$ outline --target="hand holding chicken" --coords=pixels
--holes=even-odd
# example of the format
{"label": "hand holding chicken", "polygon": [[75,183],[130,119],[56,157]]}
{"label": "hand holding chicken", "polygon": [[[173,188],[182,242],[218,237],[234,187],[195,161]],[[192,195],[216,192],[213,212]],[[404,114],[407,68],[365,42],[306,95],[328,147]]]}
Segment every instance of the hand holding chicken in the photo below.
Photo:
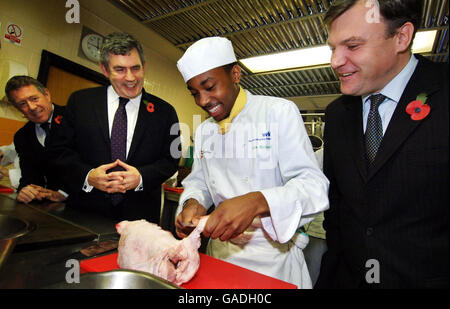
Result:
{"label": "hand holding chicken", "polygon": [[127,221],[122,221],[116,225],[117,232],[121,235],[118,248],[118,264],[120,268],[137,270],[151,273],[175,284],[180,285],[191,280],[197,271],[200,265],[200,260],[198,249],[201,244],[200,234],[201,234],[208,218],[206,216],[201,218],[196,227],[189,236],[181,240],[176,240],[171,233],[162,229],[156,224],[150,223],[145,220]]}

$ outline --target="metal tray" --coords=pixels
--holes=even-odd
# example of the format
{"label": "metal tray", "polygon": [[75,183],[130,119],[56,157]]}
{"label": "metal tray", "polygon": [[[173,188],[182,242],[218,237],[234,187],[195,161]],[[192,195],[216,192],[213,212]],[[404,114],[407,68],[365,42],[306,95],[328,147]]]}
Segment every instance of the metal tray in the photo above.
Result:
{"label": "metal tray", "polygon": [[181,287],[175,285],[163,279],[148,273],[124,269],[118,269],[118,270],[96,273],[89,273],[81,275],[79,283],[71,283],[63,282],[46,287],[49,289],[181,289]]}

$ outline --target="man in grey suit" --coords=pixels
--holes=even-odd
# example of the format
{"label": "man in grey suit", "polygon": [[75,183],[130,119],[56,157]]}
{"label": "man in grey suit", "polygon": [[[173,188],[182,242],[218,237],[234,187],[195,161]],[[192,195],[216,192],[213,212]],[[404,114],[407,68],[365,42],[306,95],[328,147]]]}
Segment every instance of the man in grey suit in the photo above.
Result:
{"label": "man in grey suit", "polygon": [[411,45],[420,21],[423,0],[387,0],[383,1],[339,0],[333,3],[325,17],[329,30],[328,42],[332,50],[331,65],[339,78],[343,95],[326,108],[324,140],[324,171],[330,182],[329,196],[330,208],[324,215],[328,250],[322,260],[321,272],[316,288],[389,288],[448,287],[449,231],[448,209],[449,201],[449,126],[448,65],[437,64],[411,52]]}

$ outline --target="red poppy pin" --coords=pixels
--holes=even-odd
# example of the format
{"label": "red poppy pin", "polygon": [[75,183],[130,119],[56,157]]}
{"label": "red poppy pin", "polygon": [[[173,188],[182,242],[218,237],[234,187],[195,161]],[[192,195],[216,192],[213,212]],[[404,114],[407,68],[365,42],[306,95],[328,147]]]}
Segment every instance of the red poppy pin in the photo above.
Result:
{"label": "red poppy pin", "polygon": [[426,104],[425,103],[427,99],[427,94],[425,93],[420,93],[415,100],[409,103],[406,108],[406,112],[411,115],[411,119],[416,121],[424,119],[430,112],[430,106]]}
{"label": "red poppy pin", "polygon": [[62,119],[62,115],[59,115],[55,117],[54,120],[55,123],[60,124]]}
{"label": "red poppy pin", "polygon": [[155,109],[154,104],[146,100],[143,101],[143,102],[146,106],[146,108],[148,112],[153,113]]}

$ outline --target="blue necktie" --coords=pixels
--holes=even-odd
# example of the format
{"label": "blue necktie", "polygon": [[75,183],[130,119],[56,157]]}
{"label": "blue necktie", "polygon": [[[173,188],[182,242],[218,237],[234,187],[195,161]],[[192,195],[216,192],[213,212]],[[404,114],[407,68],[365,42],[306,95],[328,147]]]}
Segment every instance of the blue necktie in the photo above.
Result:
{"label": "blue necktie", "polygon": [[381,118],[379,114],[378,109],[379,105],[384,101],[386,97],[381,94],[377,94],[369,97],[370,103],[371,101],[370,109],[367,121],[365,136],[366,156],[367,154],[368,166],[370,167],[375,157],[383,137],[383,131]]}
{"label": "blue necktie", "polygon": [[[126,153],[127,131],[127,116],[125,108],[126,105],[129,101],[129,99],[120,97],[119,100],[119,106],[115,114],[112,127],[111,136],[111,158],[113,163],[116,159],[120,159],[124,163],[126,160]],[[111,196],[112,204],[117,205],[123,200],[124,194],[120,193],[112,193]],[[120,167],[117,167],[111,170],[115,171],[122,170],[124,169]]]}

